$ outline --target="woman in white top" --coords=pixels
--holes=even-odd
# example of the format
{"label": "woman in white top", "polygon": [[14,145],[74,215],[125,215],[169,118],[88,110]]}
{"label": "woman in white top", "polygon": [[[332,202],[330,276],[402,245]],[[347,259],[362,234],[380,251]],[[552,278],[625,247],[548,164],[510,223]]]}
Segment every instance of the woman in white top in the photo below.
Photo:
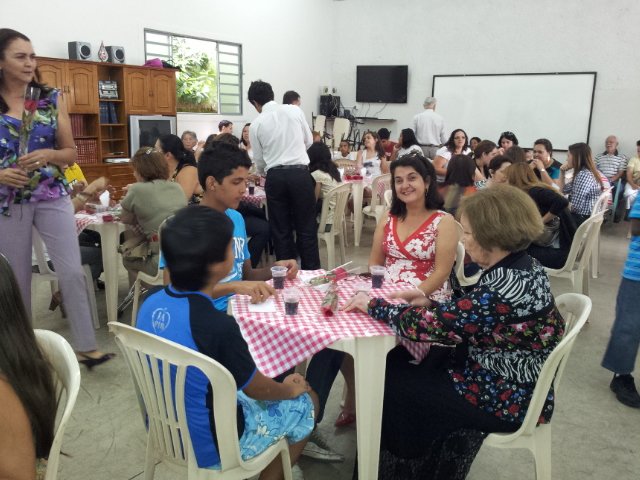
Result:
{"label": "woman in white top", "polygon": [[[330,148],[322,143],[313,143],[307,151],[308,156],[310,161],[309,166],[309,170],[316,183],[315,192],[318,203],[318,213],[321,208],[321,201],[329,191],[338,186],[341,181],[340,173],[332,160]],[[327,220],[327,228],[329,229],[333,222],[335,203],[335,199],[330,202]]]}
{"label": "woman in white top", "polygon": [[362,150],[358,151],[356,162],[358,169],[367,168],[367,176],[375,176],[389,172],[389,166],[386,158],[385,153],[377,133],[369,131],[364,134],[362,141],[365,148]]}
{"label": "woman in white top", "polygon": [[422,154],[422,149],[419,145],[416,137],[414,131],[410,128],[406,128],[402,130],[398,140],[398,144],[394,145],[394,150],[391,156],[390,161],[394,160],[410,153],[414,152]]}
{"label": "woman in white top", "polygon": [[468,137],[465,131],[461,129],[456,129],[451,134],[449,139],[445,145],[436,152],[436,156],[433,162],[437,177],[437,184],[443,184],[446,174],[448,162],[454,154],[460,154],[469,155],[471,152],[467,142]]}

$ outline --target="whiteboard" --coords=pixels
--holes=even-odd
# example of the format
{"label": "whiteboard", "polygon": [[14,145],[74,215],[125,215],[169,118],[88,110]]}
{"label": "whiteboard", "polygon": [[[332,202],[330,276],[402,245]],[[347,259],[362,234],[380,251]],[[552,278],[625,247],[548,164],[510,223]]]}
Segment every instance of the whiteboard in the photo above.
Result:
{"label": "whiteboard", "polygon": [[475,136],[496,142],[503,131],[515,132],[521,147],[531,147],[537,138],[548,138],[556,150],[566,150],[571,143],[588,142],[589,138],[594,92],[597,72],[573,73],[459,75],[458,75],[434,75],[432,92],[437,101],[437,112],[443,116],[448,130],[463,128],[469,137]]}

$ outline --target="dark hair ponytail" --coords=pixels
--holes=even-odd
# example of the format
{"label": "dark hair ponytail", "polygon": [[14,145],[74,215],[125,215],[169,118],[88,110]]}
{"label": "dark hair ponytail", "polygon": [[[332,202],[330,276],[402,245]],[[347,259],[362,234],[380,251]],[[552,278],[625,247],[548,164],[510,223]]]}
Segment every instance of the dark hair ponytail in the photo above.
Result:
{"label": "dark hair ponytail", "polygon": [[54,435],[55,413],[57,404],[51,367],[38,345],[14,274],[7,259],[0,253],[0,316],[0,373],[13,388],[27,414],[33,434],[37,458],[48,458]]}
{"label": "dark hair ponytail", "polygon": [[177,171],[179,172],[186,165],[197,166],[194,154],[186,149],[183,144],[181,139],[176,135],[170,134],[160,135],[159,140],[163,153],[171,153],[178,162]]}
{"label": "dark hair ponytail", "polygon": [[316,142],[311,145],[307,151],[308,156],[310,160],[309,168],[310,172],[320,170],[330,175],[337,182],[342,182],[340,172],[335,164],[332,160],[331,152],[325,144]]}

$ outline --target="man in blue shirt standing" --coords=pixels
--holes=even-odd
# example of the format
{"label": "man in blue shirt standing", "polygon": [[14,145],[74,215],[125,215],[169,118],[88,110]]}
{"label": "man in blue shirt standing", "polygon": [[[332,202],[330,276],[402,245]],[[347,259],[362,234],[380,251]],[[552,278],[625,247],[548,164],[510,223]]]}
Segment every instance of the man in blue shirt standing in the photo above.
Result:
{"label": "man in blue shirt standing", "polygon": [[625,405],[635,408],[640,408],[640,397],[631,374],[634,368],[637,354],[640,346],[640,316],[636,300],[640,297],[640,201],[636,200],[629,216],[631,220],[631,239],[627,259],[625,263],[616,303],[616,317],[612,329],[610,340],[601,365],[615,373],[610,385],[611,390],[615,393],[618,400]]}

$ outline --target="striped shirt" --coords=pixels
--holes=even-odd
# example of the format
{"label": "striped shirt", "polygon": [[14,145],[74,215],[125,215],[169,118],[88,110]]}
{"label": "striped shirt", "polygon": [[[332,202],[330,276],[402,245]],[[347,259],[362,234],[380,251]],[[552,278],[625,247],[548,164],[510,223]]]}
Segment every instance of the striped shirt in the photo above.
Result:
{"label": "striped shirt", "polygon": [[627,157],[621,154],[615,155],[603,153],[596,155],[595,159],[596,167],[609,179],[610,179],[619,173],[626,170],[628,161]]}
{"label": "striped shirt", "polygon": [[592,209],[602,192],[603,188],[608,188],[608,182],[604,181],[602,188],[589,169],[583,169],[576,175],[575,175],[571,182],[566,184],[563,189],[563,193],[569,194],[571,212],[582,215],[591,215]]}
{"label": "striped shirt", "polygon": [[[622,274],[624,278],[635,281],[640,281],[640,236],[633,236],[630,242],[628,254],[624,267],[623,274]],[[635,201],[628,218],[633,219],[640,220],[640,201]]]}

